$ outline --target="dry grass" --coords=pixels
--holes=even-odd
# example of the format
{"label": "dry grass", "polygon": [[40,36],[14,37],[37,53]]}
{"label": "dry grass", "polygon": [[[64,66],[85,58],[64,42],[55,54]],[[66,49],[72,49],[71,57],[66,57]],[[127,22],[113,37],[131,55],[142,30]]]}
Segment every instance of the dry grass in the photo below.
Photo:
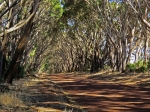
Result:
{"label": "dry grass", "polygon": [[15,94],[17,93],[12,92],[10,93],[4,93],[0,94],[0,105],[2,105],[6,107],[13,107],[24,106],[24,104],[22,100],[20,99],[22,98],[18,98],[20,97]]}
{"label": "dry grass", "polygon": [[29,88],[27,87],[32,86],[36,83],[35,82],[28,80],[24,81],[24,83],[22,85],[23,88]]}

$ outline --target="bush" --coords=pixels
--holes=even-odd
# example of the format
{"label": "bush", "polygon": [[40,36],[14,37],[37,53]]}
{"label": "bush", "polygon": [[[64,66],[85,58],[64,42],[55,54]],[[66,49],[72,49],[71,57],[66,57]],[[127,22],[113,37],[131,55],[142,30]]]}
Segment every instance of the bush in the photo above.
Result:
{"label": "bush", "polygon": [[112,68],[108,65],[104,65],[104,70],[110,70]]}
{"label": "bush", "polygon": [[148,72],[146,71],[150,70],[150,60],[149,62],[145,62],[141,60],[140,60],[136,63],[130,64],[132,63],[127,64],[127,67],[126,67],[129,72],[139,72],[137,73],[144,72]]}
{"label": "bush", "polygon": [[142,66],[138,68],[138,71],[141,72],[146,72],[148,70],[147,67],[148,66]]}
{"label": "bush", "polygon": [[136,68],[135,64],[127,64],[127,68],[129,72],[135,72]]}
{"label": "bush", "polygon": [[137,61],[139,62],[134,63],[137,68],[141,68],[139,67],[143,66],[144,62],[141,60]]}
{"label": "bush", "polygon": [[149,71],[150,69],[150,60],[147,64],[147,67]]}

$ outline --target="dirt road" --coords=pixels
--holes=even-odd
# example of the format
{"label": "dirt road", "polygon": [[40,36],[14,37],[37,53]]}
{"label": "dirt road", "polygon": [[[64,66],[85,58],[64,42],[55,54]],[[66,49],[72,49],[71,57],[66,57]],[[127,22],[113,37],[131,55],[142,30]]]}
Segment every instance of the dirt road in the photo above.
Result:
{"label": "dirt road", "polygon": [[65,90],[67,95],[68,94],[70,98],[74,100],[82,106],[82,108],[83,108],[89,112],[150,112],[150,88],[146,88],[137,86],[131,86],[118,84],[115,82],[108,82],[103,80],[97,79],[91,77],[91,78],[80,76],[65,75],[60,74],[62,75],[52,75],[46,76],[49,78],[58,85],[63,88],[64,92]]}

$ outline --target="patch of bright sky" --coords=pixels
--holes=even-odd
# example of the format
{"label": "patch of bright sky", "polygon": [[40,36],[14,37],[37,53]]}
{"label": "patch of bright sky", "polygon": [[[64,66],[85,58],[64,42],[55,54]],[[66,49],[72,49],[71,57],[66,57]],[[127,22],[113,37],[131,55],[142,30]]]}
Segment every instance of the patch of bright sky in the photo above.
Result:
{"label": "patch of bright sky", "polygon": [[148,18],[150,18],[150,12],[148,15]]}
{"label": "patch of bright sky", "polygon": [[113,2],[121,3],[125,0],[110,0],[108,1]]}
{"label": "patch of bright sky", "polygon": [[61,7],[63,7],[62,0],[59,0],[61,5]]}

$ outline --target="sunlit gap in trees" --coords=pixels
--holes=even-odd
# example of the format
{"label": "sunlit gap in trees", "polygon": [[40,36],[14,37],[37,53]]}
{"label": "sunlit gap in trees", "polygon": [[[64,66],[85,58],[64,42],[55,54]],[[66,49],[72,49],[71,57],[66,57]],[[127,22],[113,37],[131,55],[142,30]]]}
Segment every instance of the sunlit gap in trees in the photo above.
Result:
{"label": "sunlit gap in trees", "polygon": [[148,15],[148,18],[150,18],[150,12]]}
{"label": "sunlit gap in trees", "polygon": [[68,19],[68,24],[69,26],[73,26],[75,23],[73,19]]}
{"label": "sunlit gap in trees", "polygon": [[[68,25],[71,26],[73,26],[75,22],[74,21],[73,19],[68,19],[70,20],[66,20],[68,21]],[[59,0],[62,8],[63,7],[64,7],[63,1],[61,0]]]}
{"label": "sunlit gap in trees", "polygon": [[125,0],[108,0],[111,2],[121,3]]}
{"label": "sunlit gap in trees", "polygon": [[62,0],[59,0],[61,5],[62,8],[64,6],[62,2]]}

